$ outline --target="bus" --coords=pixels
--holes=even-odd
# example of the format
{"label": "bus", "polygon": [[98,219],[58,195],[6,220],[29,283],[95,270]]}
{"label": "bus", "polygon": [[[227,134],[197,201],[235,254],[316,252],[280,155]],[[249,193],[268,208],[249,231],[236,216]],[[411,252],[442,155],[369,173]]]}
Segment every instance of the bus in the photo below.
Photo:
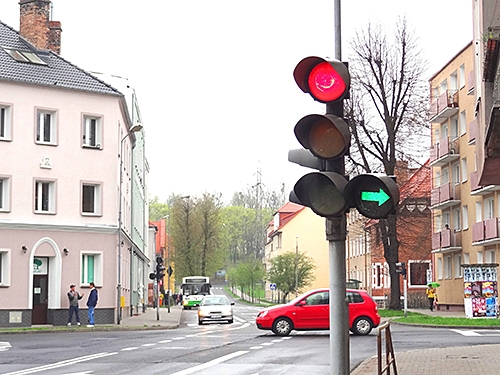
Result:
{"label": "bus", "polygon": [[209,280],[209,277],[201,276],[189,276],[182,278],[182,284],[180,287],[180,292],[182,296],[182,305],[184,309],[190,309],[199,305],[204,296],[212,294],[212,287]]}

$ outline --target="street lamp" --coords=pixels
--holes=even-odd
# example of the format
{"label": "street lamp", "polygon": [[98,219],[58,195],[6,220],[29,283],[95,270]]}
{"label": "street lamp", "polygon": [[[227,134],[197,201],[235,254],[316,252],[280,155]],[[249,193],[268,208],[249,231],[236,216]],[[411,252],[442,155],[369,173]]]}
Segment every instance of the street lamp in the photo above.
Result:
{"label": "street lamp", "polygon": [[167,271],[167,310],[169,314],[170,312],[170,295],[171,297],[170,288],[170,278],[171,274],[170,259],[170,225],[169,214],[168,214],[162,218],[166,218],[167,222],[167,234],[166,238],[167,244],[167,263],[166,267]]}
{"label": "street lamp", "polygon": [[125,139],[131,135],[131,134],[139,131],[143,128],[142,124],[138,123],[129,129],[129,132],[121,139],[120,146],[120,155],[119,153],[120,160],[119,183],[119,201],[118,224],[118,272],[117,295],[117,324],[120,324],[121,318],[121,259],[122,235],[121,237],[122,229],[122,197],[123,163],[123,146]]}

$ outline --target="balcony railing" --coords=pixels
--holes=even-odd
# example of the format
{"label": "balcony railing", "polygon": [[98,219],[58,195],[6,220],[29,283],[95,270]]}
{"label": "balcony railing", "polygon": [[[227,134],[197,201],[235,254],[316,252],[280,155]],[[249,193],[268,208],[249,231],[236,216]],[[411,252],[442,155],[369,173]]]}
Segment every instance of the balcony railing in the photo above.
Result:
{"label": "balcony railing", "polygon": [[442,122],[447,119],[454,115],[458,112],[459,103],[458,94],[458,90],[447,90],[431,103],[430,110],[430,122]]}
{"label": "balcony railing", "polygon": [[490,219],[475,223],[472,228],[472,245],[479,245],[481,246],[486,245],[500,244],[499,227],[499,223],[498,218],[492,218]]}
{"label": "balcony railing", "polygon": [[469,193],[473,196],[490,194],[495,191],[500,190],[500,185],[492,185],[482,186],[478,184],[479,182],[479,173],[480,172],[476,171],[470,174],[470,185],[471,193]]}
{"label": "balcony railing", "polygon": [[431,190],[431,209],[435,210],[437,209],[441,209],[455,205],[460,204],[460,188],[461,188],[460,184],[451,183],[447,183],[439,187]]}
{"label": "balcony railing", "polygon": [[469,143],[475,143],[476,140],[478,136],[479,130],[479,128],[477,118],[476,118],[471,122],[469,124],[469,133],[468,131],[469,139]]}
{"label": "balcony railing", "polygon": [[431,147],[430,165],[435,167],[442,166],[456,160],[460,157],[459,152],[459,144],[456,140],[452,142],[449,137],[444,137],[439,140],[436,144]]}
{"label": "balcony railing", "polygon": [[444,229],[446,230],[432,234],[432,251],[437,252],[456,251],[461,250],[462,246],[462,237],[460,231],[456,232],[450,229]]}
{"label": "balcony railing", "polygon": [[473,95],[474,93],[475,88],[476,78],[475,70],[473,70],[469,72],[468,77],[468,95]]}

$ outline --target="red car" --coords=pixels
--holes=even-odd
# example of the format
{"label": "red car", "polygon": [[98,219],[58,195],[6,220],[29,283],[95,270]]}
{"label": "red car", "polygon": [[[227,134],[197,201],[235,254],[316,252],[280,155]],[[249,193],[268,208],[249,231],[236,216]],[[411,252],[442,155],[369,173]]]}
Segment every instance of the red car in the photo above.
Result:
{"label": "red car", "polygon": [[[272,330],[273,333],[280,336],[286,336],[293,330],[322,330],[329,329],[329,289],[317,289],[305,293],[286,304],[270,307],[263,310],[257,315],[256,324],[259,329],[266,330]],[[376,303],[365,291],[360,290],[346,289],[346,298],[349,302],[349,323],[350,331],[357,335],[368,335],[374,327],[378,327],[380,320]]]}

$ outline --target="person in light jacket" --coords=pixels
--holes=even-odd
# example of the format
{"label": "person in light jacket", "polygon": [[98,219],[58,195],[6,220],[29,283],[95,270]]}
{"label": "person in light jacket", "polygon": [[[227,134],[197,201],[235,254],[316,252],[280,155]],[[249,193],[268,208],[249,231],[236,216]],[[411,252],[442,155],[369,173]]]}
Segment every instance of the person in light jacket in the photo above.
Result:
{"label": "person in light jacket", "polygon": [[89,323],[86,327],[94,327],[94,314],[95,306],[97,305],[98,297],[98,293],[94,283],[92,281],[90,284],[91,290],[88,297],[86,305],[87,305],[88,309],[88,317]]}
{"label": "person in light jacket", "polygon": [[79,294],[75,289],[76,285],[75,284],[71,284],[70,286],[70,290],[67,294],[69,301],[70,304],[69,309],[69,314],[67,326],[71,326],[72,318],[73,314],[77,315],[76,316],[77,325],[79,326],[81,325],[80,321],[79,310],[79,300],[83,299],[84,294]]}

